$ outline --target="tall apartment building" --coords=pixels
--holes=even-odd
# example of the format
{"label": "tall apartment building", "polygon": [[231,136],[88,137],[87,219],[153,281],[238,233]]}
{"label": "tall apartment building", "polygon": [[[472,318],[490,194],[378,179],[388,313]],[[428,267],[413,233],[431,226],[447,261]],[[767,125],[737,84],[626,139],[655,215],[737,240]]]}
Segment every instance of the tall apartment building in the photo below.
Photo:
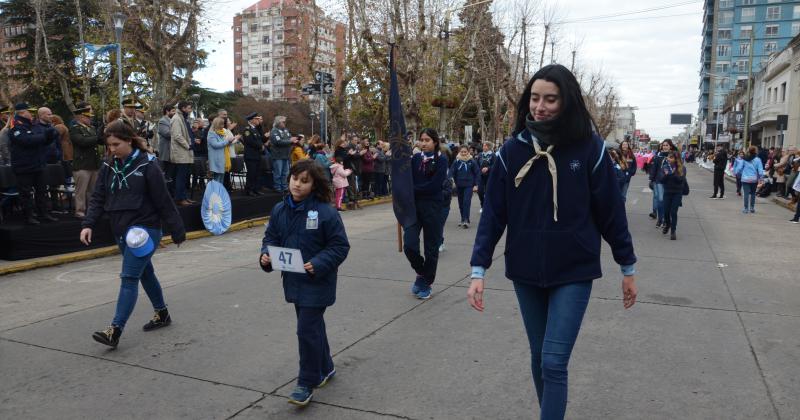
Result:
{"label": "tall apartment building", "polygon": [[[752,71],[754,75],[766,65],[772,55],[782,50],[794,36],[800,33],[800,1],[772,0],[705,0],[703,35],[698,102],[699,102],[698,119],[710,123],[716,122],[718,111],[724,107],[725,96],[739,84],[746,84],[748,73],[747,66],[751,50],[753,54]],[[754,41],[751,46],[751,33]]]}
{"label": "tall apartment building", "polygon": [[247,95],[262,99],[296,101],[300,99],[301,86],[313,81],[313,71],[323,71],[333,74],[338,81],[344,69],[345,26],[326,16],[323,11],[309,0],[260,0],[234,17],[233,27],[234,35],[234,89]]}
{"label": "tall apartment building", "polygon": [[0,21],[0,25],[3,29],[0,32],[0,74],[2,74],[3,91],[2,96],[8,96],[8,98],[1,98],[7,100],[22,92],[24,86],[21,81],[17,79],[19,72],[14,67],[20,59],[24,58],[27,54],[24,43],[20,43],[13,40],[16,36],[24,34],[26,29],[24,26],[11,24],[4,21]]}

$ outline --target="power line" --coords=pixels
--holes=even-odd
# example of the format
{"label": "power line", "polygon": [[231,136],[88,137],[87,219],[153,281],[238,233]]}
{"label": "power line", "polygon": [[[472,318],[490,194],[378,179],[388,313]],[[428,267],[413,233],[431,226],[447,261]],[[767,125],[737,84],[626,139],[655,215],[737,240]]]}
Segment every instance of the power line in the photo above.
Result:
{"label": "power line", "polygon": [[689,16],[697,16],[697,13],[681,13],[683,14],[662,15],[631,18],[616,19],[598,20],[589,21],[573,22],[558,22],[564,24],[579,23],[583,24],[602,23],[617,22],[632,21],[643,20],[656,19],[676,17]]}
{"label": "power line", "polygon": [[661,10],[695,4],[700,3],[696,0],[688,1],[643,9],[625,12],[620,12],[611,14],[591,16],[589,17],[579,18],[557,22],[552,22],[557,24],[582,22],[586,21],[611,18],[644,13]]}
{"label": "power line", "polygon": [[691,101],[693,102],[679,103],[667,104],[654,106],[642,107],[637,107],[639,111],[640,110],[654,109],[671,107],[673,106],[677,106],[693,104],[698,104],[698,101]]}

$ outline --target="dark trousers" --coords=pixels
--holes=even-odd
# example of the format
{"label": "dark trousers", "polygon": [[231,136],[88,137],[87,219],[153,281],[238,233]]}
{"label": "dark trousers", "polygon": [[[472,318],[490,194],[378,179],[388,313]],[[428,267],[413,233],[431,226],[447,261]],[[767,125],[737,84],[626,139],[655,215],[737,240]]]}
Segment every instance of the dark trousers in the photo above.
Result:
{"label": "dark trousers", "polygon": [[488,180],[488,175],[486,176],[481,175],[478,187],[478,195],[480,202],[481,208],[483,207],[484,203],[484,199],[485,195],[486,187]]}
{"label": "dark trousers", "polygon": [[175,170],[175,194],[174,198],[179,201],[187,199],[187,188],[189,180],[189,177],[191,170],[193,164],[174,164]]}
{"label": "dark trousers", "polygon": [[375,172],[375,192],[377,196],[384,196],[388,194],[387,182],[387,178],[385,173],[379,172]]}
{"label": "dark trousers", "polygon": [[[725,192],[724,181],[724,170],[716,169],[715,168],[713,176],[713,196],[723,197]],[[719,196],[717,194],[719,190]]]}
{"label": "dark trousers", "polygon": [[47,213],[47,207],[46,186],[44,176],[44,172],[40,170],[35,172],[25,173],[15,173],[19,190],[20,198],[23,208],[26,217],[33,217],[34,202],[39,215],[41,216]]}
{"label": "dark trousers", "polygon": [[259,184],[258,180],[261,172],[261,158],[257,159],[245,159],[246,169],[246,181],[245,192],[258,192],[259,188]]}
{"label": "dark trousers", "polygon": [[669,226],[672,232],[676,232],[678,217],[678,210],[682,203],[682,193],[680,192],[675,193],[669,192],[664,192],[664,210],[665,216],[664,223]]}
{"label": "dark trousers", "polygon": [[[416,273],[424,278],[426,284],[430,286],[434,282],[438,263],[438,249],[441,242],[442,230],[442,200],[428,200],[416,199],[417,223],[404,229],[404,252],[412,267]],[[421,254],[420,245],[420,232],[424,234],[424,258]]]}
{"label": "dark trousers", "polygon": [[736,188],[737,194],[741,194],[742,185],[741,176],[736,176]]}
{"label": "dark trousers", "polygon": [[374,183],[374,172],[362,172],[361,185],[362,197],[369,197],[371,192],[373,196],[375,192]]}
{"label": "dark trousers", "polygon": [[441,212],[441,228],[440,245],[443,245],[445,239],[444,237],[445,225],[450,213],[452,199],[452,195],[448,194],[444,199]]}
{"label": "dark trousers", "polygon": [[461,223],[470,223],[470,217],[471,203],[473,192],[473,187],[457,187],[458,202],[461,218]]}
{"label": "dark trousers", "polygon": [[299,355],[299,371],[297,385],[312,388],[320,384],[323,378],[335,368],[331,357],[324,319],[325,307],[302,307],[295,304],[295,310],[297,318],[297,331]]}

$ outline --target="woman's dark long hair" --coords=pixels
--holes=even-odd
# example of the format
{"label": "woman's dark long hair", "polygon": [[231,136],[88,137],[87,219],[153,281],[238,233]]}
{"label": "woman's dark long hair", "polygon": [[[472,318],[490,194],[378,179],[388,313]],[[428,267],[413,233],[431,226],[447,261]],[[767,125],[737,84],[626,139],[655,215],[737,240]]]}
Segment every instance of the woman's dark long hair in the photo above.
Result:
{"label": "woman's dark long hair", "polygon": [[438,133],[435,129],[431,128],[423,128],[419,134],[419,139],[424,134],[428,135],[435,143],[434,150],[434,154],[437,155],[441,153],[440,149],[441,143]]}
{"label": "woman's dark long hair", "polygon": [[134,129],[128,123],[121,119],[117,119],[109,123],[106,127],[104,131],[107,140],[112,136],[124,141],[131,142],[132,149],[138,149],[143,152],[148,152],[146,140],[138,136]]}
{"label": "woman's dark long hair", "polygon": [[541,79],[555,84],[559,89],[562,102],[562,109],[556,120],[555,133],[566,143],[585,140],[590,138],[595,125],[593,119],[586,106],[579,83],[571,71],[559,64],[553,64],[544,67],[535,73],[526,86],[517,104],[517,113],[515,127],[513,133],[515,137],[526,129],[526,118],[530,113],[530,105],[531,89],[535,81]]}
{"label": "woman's dark long hair", "polygon": [[324,203],[331,203],[331,185],[323,167],[313,159],[303,159],[296,162],[290,169],[290,176],[297,176],[307,171],[309,176],[312,180],[312,193],[317,200],[318,201]]}

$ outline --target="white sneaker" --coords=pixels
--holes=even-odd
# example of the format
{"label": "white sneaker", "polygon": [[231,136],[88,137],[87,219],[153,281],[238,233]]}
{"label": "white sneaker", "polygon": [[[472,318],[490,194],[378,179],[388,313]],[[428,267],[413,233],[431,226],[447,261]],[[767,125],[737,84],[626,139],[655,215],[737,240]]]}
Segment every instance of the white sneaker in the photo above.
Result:
{"label": "white sneaker", "polygon": [[479,213],[482,213],[482,208],[480,208]]}
{"label": "white sneaker", "polygon": [[441,253],[445,251],[445,247],[444,243],[440,245],[438,252]]}

